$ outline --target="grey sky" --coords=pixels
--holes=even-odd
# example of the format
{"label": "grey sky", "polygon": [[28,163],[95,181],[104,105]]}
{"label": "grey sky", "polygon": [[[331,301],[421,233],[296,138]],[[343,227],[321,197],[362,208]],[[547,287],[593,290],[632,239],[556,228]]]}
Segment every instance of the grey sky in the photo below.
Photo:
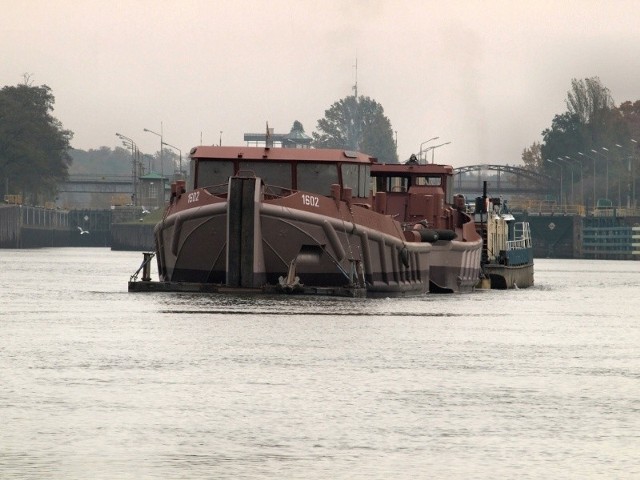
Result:
{"label": "grey sky", "polygon": [[541,131],[550,125],[554,115],[566,111],[564,103],[571,79],[598,76],[617,102],[640,99],[640,1],[413,1],[281,0],[261,1],[147,0],[133,1],[36,0],[4,1],[0,18],[0,86],[20,84],[24,73],[31,73],[34,84],[49,84],[56,98],[54,115],[75,134],[72,146],[84,149],[119,145],[115,132],[131,137],[146,154],[159,150],[159,138],[142,130],[146,128],[159,132],[162,121],[165,141],[182,149],[185,156],[193,145],[218,143],[222,131],[222,144],[243,144],[243,132],[263,132],[266,122],[278,132],[287,132],[295,119],[301,121],[309,135],[330,104],[352,93],[357,56],[359,92],[381,103],[397,134],[399,157],[404,160],[426,140],[439,135],[438,142],[453,142],[436,150],[435,160],[457,166],[478,163],[519,163],[522,149],[541,139]]}

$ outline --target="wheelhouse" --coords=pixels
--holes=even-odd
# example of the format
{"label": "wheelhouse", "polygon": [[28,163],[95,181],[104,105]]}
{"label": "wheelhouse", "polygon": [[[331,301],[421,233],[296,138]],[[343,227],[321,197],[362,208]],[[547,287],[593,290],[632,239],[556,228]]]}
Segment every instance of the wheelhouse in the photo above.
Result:
{"label": "wheelhouse", "polygon": [[315,149],[277,149],[254,147],[196,147],[191,152],[191,182],[189,189],[205,188],[213,193],[220,193],[225,189],[230,177],[239,175],[261,177],[267,189],[284,191],[304,191],[325,196],[331,196],[331,185],[338,184],[343,188],[351,188],[353,197],[364,200],[370,198],[371,190],[371,166],[375,159],[361,153],[339,150]]}
{"label": "wheelhouse", "polygon": [[441,195],[445,203],[453,204],[453,167],[448,165],[428,164],[375,164],[371,170],[373,194],[381,193],[400,192],[431,194]]}

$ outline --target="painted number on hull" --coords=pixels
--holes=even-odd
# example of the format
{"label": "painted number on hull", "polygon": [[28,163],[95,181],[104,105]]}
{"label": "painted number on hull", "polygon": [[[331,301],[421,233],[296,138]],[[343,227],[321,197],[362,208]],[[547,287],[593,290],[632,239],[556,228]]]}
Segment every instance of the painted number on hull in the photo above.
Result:
{"label": "painted number on hull", "polygon": [[199,191],[194,191],[196,192],[189,193],[188,196],[188,203],[190,203],[197,202],[199,198]]}
{"label": "painted number on hull", "polygon": [[306,194],[302,194],[302,202],[303,204],[308,206],[319,207],[319,197],[311,195]]}

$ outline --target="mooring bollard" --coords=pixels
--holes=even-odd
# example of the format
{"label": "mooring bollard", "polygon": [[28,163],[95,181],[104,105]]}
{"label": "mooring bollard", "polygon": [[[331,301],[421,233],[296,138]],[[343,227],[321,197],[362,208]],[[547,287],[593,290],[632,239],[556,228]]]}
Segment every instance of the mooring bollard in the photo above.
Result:
{"label": "mooring bollard", "polygon": [[150,281],[151,279],[150,274],[151,262],[151,258],[152,258],[154,254],[149,252],[143,252],[143,258],[144,256],[143,264],[143,268],[142,281]]}

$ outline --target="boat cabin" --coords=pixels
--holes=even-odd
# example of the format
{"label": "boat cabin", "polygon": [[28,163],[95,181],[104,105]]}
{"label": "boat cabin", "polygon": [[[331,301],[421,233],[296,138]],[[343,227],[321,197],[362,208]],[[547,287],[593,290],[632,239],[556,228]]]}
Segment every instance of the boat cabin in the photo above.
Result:
{"label": "boat cabin", "polygon": [[408,162],[404,164],[373,164],[371,171],[374,200],[374,209],[378,212],[393,216],[399,221],[409,223],[416,223],[426,219],[430,226],[440,228],[443,224],[443,216],[449,216],[447,205],[464,203],[464,198],[453,198],[453,168],[447,165],[429,164],[422,164]]}
{"label": "boat cabin", "polygon": [[191,170],[189,190],[204,188],[214,195],[226,196],[229,178],[235,176],[254,176],[263,179],[265,198],[286,196],[298,190],[329,197],[334,195],[333,186],[338,185],[342,191],[351,190],[350,196],[355,204],[392,217],[403,223],[426,223],[433,228],[452,228],[453,207],[464,209],[464,198],[453,197],[453,168],[447,165],[423,164],[412,161],[400,164],[378,164],[374,158],[362,153],[336,149],[295,149],[260,147],[235,147],[199,146],[191,150]]}
{"label": "boat cabin", "polygon": [[370,175],[371,165],[375,160],[366,154],[335,149],[296,149],[249,147],[212,147],[200,146],[191,150],[191,181],[188,190],[205,188],[213,193],[219,194],[225,190],[231,176],[244,174],[262,178],[267,193],[284,193],[299,190],[326,196],[331,196],[331,185],[338,184],[343,188],[352,188],[352,197],[358,198],[360,203],[368,203],[370,199]]}

